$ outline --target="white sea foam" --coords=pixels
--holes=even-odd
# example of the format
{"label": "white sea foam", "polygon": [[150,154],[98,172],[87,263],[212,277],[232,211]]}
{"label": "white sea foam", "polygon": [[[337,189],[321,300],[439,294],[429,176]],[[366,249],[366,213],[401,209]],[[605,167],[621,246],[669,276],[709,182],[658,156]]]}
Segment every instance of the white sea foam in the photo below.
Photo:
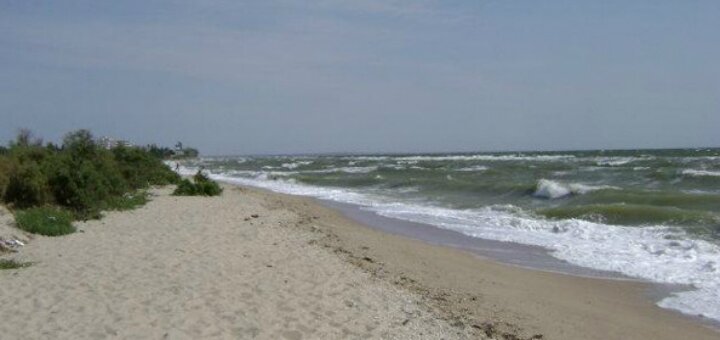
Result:
{"label": "white sea foam", "polygon": [[632,162],[641,161],[646,161],[656,159],[652,156],[640,156],[638,157],[595,157],[595,163],[599,166],[620,166],[625,165]]}
{"label": "white sea foam", "polygon": [[[309,196],[358,205],[383,216],[434,225],[440,228],[452,230],[474,237],[540,246],[549,249],[553,256],[579,266],[622,273],[629,276],[661,283],[690,285],[694,290],[675,293],[659,302],[660,306],[720,321],[720,246],[703,240],[693,239],[676,228],[666,227],[622,227],[573,219],[567,220],[546,220],[524,215],[518,207],[489,207],[472,210],[459,210],[419,204],[400,203],[391,198],[346,189],[313,187],[284,180],[265,180],[263,176],[218,174],[209,174],[212,178],[226,182],[260,187],[284,193]],[[567,191],[597,190],[598,187],[571,185],[545,180],[544,185],[549,197],[555,197]],[[194,174],[196,169],[180,168],[182,174]]]}
{"label": "white sea foam", "polygon": [[297,162],[287,163],[283,163],[281,166],[288,169],[294,169],[304,165],[309,165],[315,162],[313,161],[295,161]]}
{"label": "white sea foam", "polygon": [[334,173],[338,172],[351,173],[368,173],[376,170],[379,168],[376,166],[369,166],[367,167],[333,167],[324,169],[310,170],[304,170],[294,172],[296,173],[302,173],[306,174],[311,173]]}
{"label": "white sea foam", "polygon": [[687,157],[673,158],[674,160],[679,161],[684,163],[688,163],[700,161],[720,161],[720,156],[691,156]]}
{"label": "white sea foam", "polygon": [[379,168],[376,166],[369,166],[367,167],[345,167],[339,168],[339,171],[349,173],[369,173],[377,170]]}
{"label": "white sea foam", "polygon": [[549,161],[570,160],[575,159],[575,155],[533,155],[513,154],[499,155],[477,154],[475,155],[458,155],[436,156],[425,155],[392,157],[388,156],[348,156],[342,158],[356,161],[360,160],[365,161],[375,161],[394,160],[400,163],[408,164],[408,162],[431,161],[518,161]]}
{"label": "white sea foam", "polygon": [[487,166],[477,165],[478,166],[473,166],[461,168],[460,168],[455,171],[468,172],[478,172],[485,171],[489,169]]}
{"label": "white sea foam", "polygon": [[418,163],[418,160],[401,160],[397,162],[400,164],[404,164],[413,165]]}
{"label": "white sea foam", "polygon": [[[408,168],[407,165],[404,165],[408,163],[406,163],[398,162],[401,164],[382,164],[382,167],[396,170],[404,170]],[[413,166],[413,168],[418,169],[416,168],[420,168],[416,166]]]}
{"label": "white sea foam", "polygon": [[552,250],[554,256],[580,266],[622,273],[629,276],[662,283],[691,285],[695,290],[676,293],[658,303],[663,307],[676,309],[689,314],[700,315],[720,321],[720,246],[704,241],[691,239],[671,228],[663,227],[636,228],[607,225],[578,220],[549,221],[520,216],[490,208],[471,211],[462,211],[449,209],[396,204],[398,205],[372,209],[384,216],[431,224],[475,237],[541,246]]}
{"label": "white sea foam", "polygon": [[683,173],[681,174],[694,177],[701,177],[705,176],[716,177],[720,177],[720,171],[697,170],[693,169],[686,169],[681,172]]}
{"label": "white sea foam", "polygon": [[313,170],[303,171],[303,173],[332,173],[336,172],[355,173],[369,173],[378,169],[378,166],[356,167],[358,166],[354,167],[337,167],[317,170]]}
{"label": "white sea foam", "polygon": [[420,188],[416,186],[412,186],[410,187],[405,187],[396,189],[397,192],[400,193],[412,193],[420,191]]}
{"label": "white sea foam", "polygon": [[595,186],[576,183],[562,183],[562,182],[545,179],[538,180],[538,182],[534,196],[552,199],[560,198],[575,194],[585,194],[592,191],[601,190],[613,189],[617,190],[617,187],[603,185],[599,186]]}

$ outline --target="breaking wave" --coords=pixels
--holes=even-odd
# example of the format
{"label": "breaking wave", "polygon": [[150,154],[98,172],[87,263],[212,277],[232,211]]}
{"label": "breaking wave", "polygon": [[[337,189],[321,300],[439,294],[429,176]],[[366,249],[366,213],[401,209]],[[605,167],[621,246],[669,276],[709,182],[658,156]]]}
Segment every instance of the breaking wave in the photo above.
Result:
{"label": "breaking wave", "polygon": [[572,195],[585,194],[592,191],[613,189],[618,191],[620,188],[612,186],[608,186],[604,185],[600,186],[594,186],[576,183],[562,183],[562,182],[545,179],[539,180],[533,196],[551,199],[555,199],[565,197]]}

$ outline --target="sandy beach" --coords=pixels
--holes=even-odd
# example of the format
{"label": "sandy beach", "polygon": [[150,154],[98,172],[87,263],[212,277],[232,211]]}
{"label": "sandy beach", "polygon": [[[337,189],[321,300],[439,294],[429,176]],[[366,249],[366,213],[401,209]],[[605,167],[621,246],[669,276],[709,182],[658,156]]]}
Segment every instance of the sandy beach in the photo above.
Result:
{"label": "sandy beach", "polygon": [[151,202],[138,210],[107,213],[103,219],[76,224],[80,232],[59,238],[23,235],[9,226],[12,222],[7,213],[0,217],[1,233],[14,233],[30,242],[18,253],[2,256],[34,263],[28,268],[0,271],[0,339],[99,339],[103,338],[152,339],[247,338],[270,339],[338,339],[342,338],[433,339],[478,338],[517,339],[719,339],[720,333],[677,313],[656,307],[646,295],[650,287],[643,283],[583,278],[518,268],[497,263],[466,252],[384,233],[358,224],[308,198],[277,194],[255,189],[227,186],[222,197],[171,197],[169,188],[156,189]]}
{"label": "sandy beach", "polygon": [[3,1],[0,5],[0,213],[0,339],[274,339],[720,340],[720,44],[720,1],[423,1],[401,0],[327,1],[104,1]]}

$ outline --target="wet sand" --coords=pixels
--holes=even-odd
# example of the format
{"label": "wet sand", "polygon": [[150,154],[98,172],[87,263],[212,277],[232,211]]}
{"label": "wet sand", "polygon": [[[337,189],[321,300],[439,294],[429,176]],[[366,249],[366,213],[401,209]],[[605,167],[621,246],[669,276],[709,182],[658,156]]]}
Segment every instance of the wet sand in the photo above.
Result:
{"label": "wet sand", "polygon": [[587,278],[524,269],[481,258],[471,252],[432,244],[376,230],[348,219],[340,212],[323,206],[313,199],[278,194],[254,189],[227,186],[221,198],[171,197],[168,188],[160,189],[147,206],[129,212],[110,212],[102,220],[76,224],[82,232],[58,238],[35,236],[19,253],[2,256],[35,263],[29,268],[0,271],[0,333],[3,338],[113,338],[190,339],[194,338],[325,339],[348,338],[428,339],[481,338],[512,339],[719,339],[719,333],[699,323],[655,306],[646,296],[649,286],[643,283]]}
{"label": "wet sand", "polygon": [[326,233],[322,244],[344,255],[347,260],[380,278],[421,295],[426,303],[439,309],[443,318],[460,328],[479,330],[476,334],[486,333],[494,338],[593,339],[720,339],[720,333],[709,325],[676,312],[657,307],[653,302],[659,292],[654,285],[638,281],[594,278],[521,268],[481,257],[474,252],[430,243],[386,232],[348,219],[340,210],[323,207],[316,199],[271,193],[258,189],[248,189],[262,195],[266,195],[280,207],[313,217],[318,217],[312,225]]}

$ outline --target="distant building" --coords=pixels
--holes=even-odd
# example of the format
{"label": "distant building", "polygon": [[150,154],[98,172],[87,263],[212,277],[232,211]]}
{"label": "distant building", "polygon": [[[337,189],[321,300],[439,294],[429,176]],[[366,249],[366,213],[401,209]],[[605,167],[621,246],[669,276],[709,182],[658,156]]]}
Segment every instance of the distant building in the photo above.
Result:
{"label": "distant building", "polygon": [[100,138],[97,142],[100,147],[107,149],[111,149],[120,146],[127,146],[125,147],[133,146],[133,144],[126,140],[120,140],[105,136],[105,137]]}
{"label": "distant building", "polygon": [[175,146],[174,153],[175,157],[177,157],[181,158],[185,157],[185,150],[183,147],[183,146],[182,142],[177,142]]}
{"label": "distant building", "polygon": [[178,141],[175,145],[173,152],[174,153],[173,158],[180,158],[178,159],[187,158],[194,158],[198,157],[199,153],[197,149],[189,147],[184,147],[183,143]]}

